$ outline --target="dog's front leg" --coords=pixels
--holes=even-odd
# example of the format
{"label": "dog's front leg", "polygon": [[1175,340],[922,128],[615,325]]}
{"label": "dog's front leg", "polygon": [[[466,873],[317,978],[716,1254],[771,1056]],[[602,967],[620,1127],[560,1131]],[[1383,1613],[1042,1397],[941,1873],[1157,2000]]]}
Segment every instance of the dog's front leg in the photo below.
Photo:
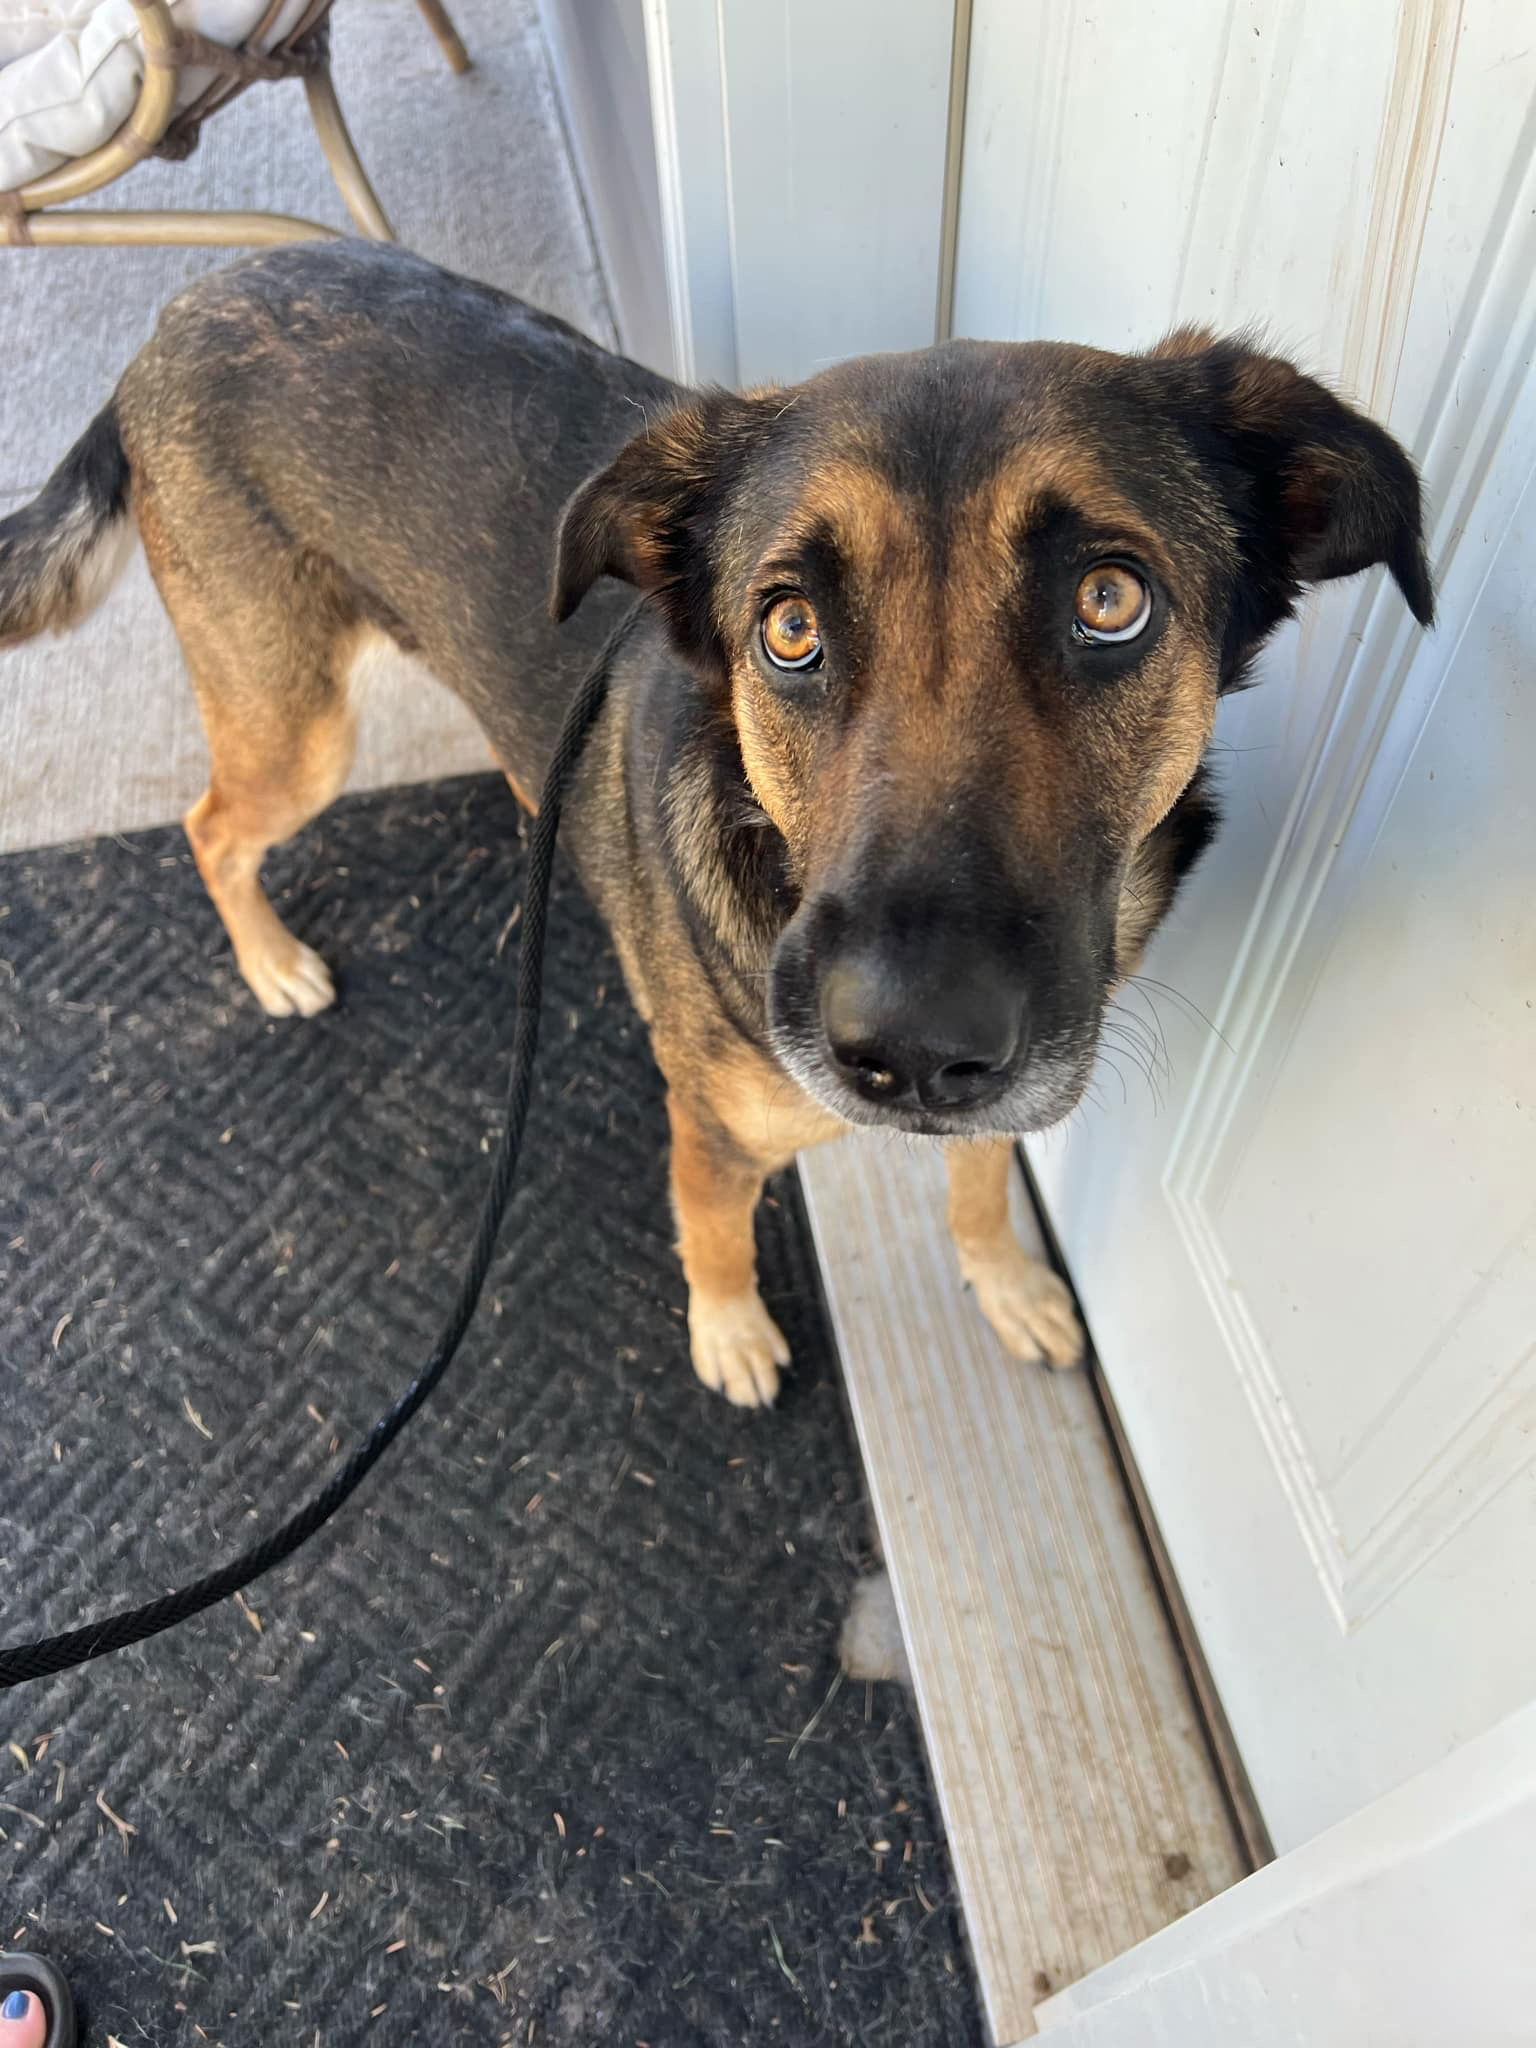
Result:
{"label": "dog's front leg", "polygon": [[755,1158],[707,1110],[696,1114],[672,1092],[667,1098],[672,1137],[671,1178],[680,1256],[689,1290],[689,1333],[693,1366],[704,1384],[741,1407],[770,1405],[778,1392],[780,1368],[789,1362],[788,1345],[761,1301],[756,1282],[754,1214],[766,1175],[784,1160]]}
{"label": "dog's front leg", "polygon": [[1015,1236],[1009,1214],[1009,1182],[1012,1169],[1012,1144],[1007,1139],[950,1142],[946,1147],[949,1182],[949,1224],[964,1280],[974,1288],[979,1306],[1006,1349],[1021,1360],[1044,1360],[1057,1370],[1080,1363],[1084,1341],[1068,1289],[1051,1270],[1024,1250]]}

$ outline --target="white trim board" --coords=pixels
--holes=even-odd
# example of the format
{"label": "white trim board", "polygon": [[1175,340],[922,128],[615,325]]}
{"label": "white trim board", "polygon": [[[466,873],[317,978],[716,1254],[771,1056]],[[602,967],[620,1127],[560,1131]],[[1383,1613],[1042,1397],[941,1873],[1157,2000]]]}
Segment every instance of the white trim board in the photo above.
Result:
{"label": "white trim board", "polygon": [[677,375],[685,382],[757,383],[798,380],[841,358],[874,350],[924,346],[933,342],[946,293],[954,196],[951,125],[957,48],[963,60],[964,0],[958,23],[955,2],[891,12],[883,0],[784,0],[770,8],[740,0],[644,0],[652,121]]}
{"label": "white trim board", "polygon": [[[802,1156],[800,1172],[885,1554],[896,1592],[923,1725],[988,2018],[999,2043],[1031,2035],[1035,2003],[1121,1954],[1244,1876],[1246,1867],[1092,1387],[1083,1373],[1056,1375],[1009,1360],[963,1291],[944,1224],[945,1178],[940,1150],[859,1135]],[[1035,1229],[1016,1169],[1015,1216],[1028,1242]]]}
{"label": "white trim board", "polygon": [[539,0],[539,11],[569,146],[624,352],[666,376],[675,373],[674,323],[668,286],[650,94],[643,0]]}

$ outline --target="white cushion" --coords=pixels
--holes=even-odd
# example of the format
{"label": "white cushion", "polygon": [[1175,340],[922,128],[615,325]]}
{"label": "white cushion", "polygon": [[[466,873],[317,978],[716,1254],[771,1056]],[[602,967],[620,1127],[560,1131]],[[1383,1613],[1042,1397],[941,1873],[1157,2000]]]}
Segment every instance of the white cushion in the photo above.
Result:
{"label": "white cushion", "polygon": [[[145,60],[132,0],[0,0],[0,190],[14,189],[108,141],[131,115],[143,80]],[[228,45],[241,44],[264,14],[268,0],[173,0],[172,13],[178,27]],[[281,40],[301,18],[307,0],[286,0],[260,44],[264,49]],[[178,78],[178,106],[189,104],[216,75],[206,67],[188,67]]]}

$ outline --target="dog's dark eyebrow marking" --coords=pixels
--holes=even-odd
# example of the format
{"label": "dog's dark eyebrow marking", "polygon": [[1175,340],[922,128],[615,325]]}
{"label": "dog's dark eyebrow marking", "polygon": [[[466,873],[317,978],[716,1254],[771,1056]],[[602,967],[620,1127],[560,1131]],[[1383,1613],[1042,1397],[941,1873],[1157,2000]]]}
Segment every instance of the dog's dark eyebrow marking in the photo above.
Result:
{"label": "dog's dark eyebrow marking", "polygon": [[1058,491],[1046,490],[1027,496],[1017,508],[1012,521],[1012,538],[1015,545],[1020,545],[1070,521],[1081,521],[1081,515],[1075,506]]}
{"label": "dog's dark eyebrow marking", "polygon": [[848,572],[846,560],[829,526],[819,523],[803,536],[785,546],[762,563],[754,579],[759,589],[779,581],[805,585],[810,595],[842,592],[847,582]]}
{"label": "dog's dark eyebrow marking", "polygon": [[1040,542],[1061,541],[1086,556],[1098,554],[1126,554],[1147,564],[1172,585],[1165,550],[1152,535],[1122,521],[1106,524],[1091,516],[1068,496],[1056,490],[1046,490],[1026,501],[1011,527],[1012,544],[1019,553]]}

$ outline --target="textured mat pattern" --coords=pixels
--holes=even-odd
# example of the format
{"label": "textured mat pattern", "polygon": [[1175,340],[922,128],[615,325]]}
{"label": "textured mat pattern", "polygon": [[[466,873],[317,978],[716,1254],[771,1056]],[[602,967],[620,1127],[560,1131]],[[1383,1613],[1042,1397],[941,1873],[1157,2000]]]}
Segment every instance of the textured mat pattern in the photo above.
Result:
{"label": "textured mat pattern", "polygon": [[[69,1967],[98,2042],[615,2044],[973,2043],[980,2031],[912,1710],[897,1691],[837,1685],[835,1635],[866,1542],[867,1517],[793,1180],[763,1212],[764,1288],[800,1363],[777,1414],[744,1418],[698,1388],[688,1368],[665,1194],[660,1087],[602,931],[567,879],[553,915],[544,1054],[526,1161],[483,1313],[447,1386],[342,1519],[249,1596],[138,1651],[0,1701],[0,1946],[41,1946]],[[286,915],[339,969],[342,1007],[312,1024],[268,1024],[242,989],[178,834],[166,831],[0,861],[0,1393],[7,1424],[7,1479],[0,1491],[0,1630],[7,1639],[76,1621],[86,1588],[107,1605],[190,1577],[290,1506],[353,1443],[420,1355],[448,1297],[494,1135],[510,1026],[505,940],[522,869],[504,785],[483,778],[347,800],[271,866]]]}

